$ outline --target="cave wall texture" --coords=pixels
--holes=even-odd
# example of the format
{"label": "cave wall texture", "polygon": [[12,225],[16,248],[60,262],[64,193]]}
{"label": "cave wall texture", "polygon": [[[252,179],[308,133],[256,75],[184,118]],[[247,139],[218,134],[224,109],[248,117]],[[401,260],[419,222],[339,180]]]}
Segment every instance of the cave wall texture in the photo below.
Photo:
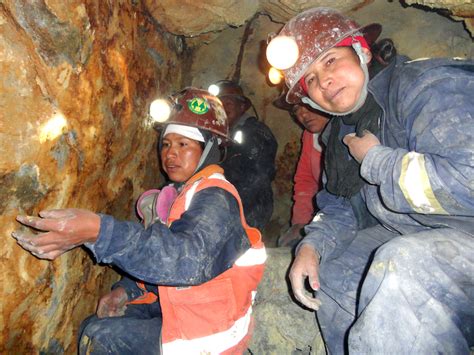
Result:
{"label": "cave wall texture", "polygon": [[[13,220],[17,214],[35,214],[46,208],[78,207],[111,214],[121,219],[134,219],[134,201],[143,190],[157,186],[163,181],[156,159],[156,136],[147,117],[147,107],[153,98],[166,95],[186,85],[206,87],[215,80],[234,77],[239,79],[246,93],[252,100],[261,119],[271,127],[279,143],[277,162],[279,170],[274,186],[276,204],[273,219],[265,233],[270,242],[288,224],[291,201],[292,176],[299,150],[300,129],[286,114],[270,105],[281,88],[267,84],[265,72],[268,67],[261,54],[268,33],[278,31],[284,21],[298,12],[313,6],[332,6],[349,13],[362,23],[380,22],[385,26],[382,36],[394,38],[400,52],[412,57],[441,56],[474,57],[472,37],[473,3],[447,0],[391,2],[384,0],[367,1],[213,0],[200,1],[178,0],[69,0],[1,0],[0,5],[0,70],[2,77],[0,89],[0,230],[3,240],[0,250],[0,353],[14,354],[35,353],[74,353],[77,329],[81,320],[94,311],[99,296],[105,293],[117,276],[113,269],[97,266],[84,250],[76,249],[53,262],[41,261],[21,249],[9,235],[20,226]],[[431,9],[442,10],[442,15]]]}

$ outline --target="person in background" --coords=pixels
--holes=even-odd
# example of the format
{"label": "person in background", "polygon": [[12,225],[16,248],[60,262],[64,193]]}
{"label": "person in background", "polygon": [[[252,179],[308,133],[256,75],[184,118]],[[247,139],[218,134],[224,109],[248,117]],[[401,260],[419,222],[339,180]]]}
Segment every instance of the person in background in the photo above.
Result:
{"label": "person in background", "polygon": [[[318,213],[305,230],[307,234],[298,246],[289,276],[295,298],[305,306],[316,310],[323,337],[331,354],[351,353],[360,354],[431,354],[436,353],[467,354],[474,343],[474,96],[474,62],[457,58],[451,59],[440,58],[411,61],[400,55],[385,64],[369,49],[375,24],[364,27],[332,8],[313,8],[292,18],[272,41],[279,58],[291,54],[279,45],[293,42],[299,50],[293,63],[285,63],[283,70],[288,88],[287,102],[295,104],[301,102],[332,115],[326,147],[324,189],[317,194]],[[360,226],[357,207],[364,206],[375,219],[376,225]],[[306,279],[318,298],[305,292]],[[356,205],[353,196],[360,196]]]}
{"label": "person in background", "polygon": [[226,177],[237,189],[242,199],[246,218],[249,225],[262,230],[270,220],[273,210],[273,193],[271,185],[276,173],[275,164],[276,151],[278,146],[275,138],[268,126],[247,112],[253,106],[250,100],[244,95],[241,87],[237,83],[227,80],[220,80],[213,85],[218,91],[217,95],[222,102],[226,111],[229,123],[230,131],[234,144],[228,147],[226,159],[221,164],[225,172]]}
{"label": "person in background", "polygon": [[21,246],[39,258],[54,259],[68,250],[80,245],[86,246],[93,254],[97,262],[116,266],[128,275],[113,286],[113,290],[99,301],[96,314],[83,322],[80,332],[79,354],[193,354],[240,353],[244,351],[251,335],[252,323],[252,305],[258,284],[262,277],[266,255],[259,230],[248,226],[243,216],[241,200],[236,190],[225,178],[222,170],[217,164],[221,159],[222,147],[230,141],[226,116],[221,102],[205,90],[187,88],[170,98],[171,116],[160,129],[159,149],[162,167],[172,183],[159,190],[146,191],[139,199],[137,209],[144,224],[119,221],[110,216],[79,209],[69,209],[42,211],[40,217],[18,216],[18,222],[44,232],[36,235],[26,232],[14,232],[14,236]]}
{"label": "person in background", "polygon": [[304,233],[303,227],[311,221],[315,213],[315,195],[321,188],[321,178],[323,166],[323,149],[320,140],[320,135],[326,126],[329,120],[328,115],[316,111],[305,105],[290,105],[286,103],[286,92],[273,102],[276,107],[290,111],[291,116],[304,128],[301,141],[301,152],[298,161],[294,178],[293,203],[291,222],[291,226],[278,240],[277,245],[281,247],[287,246],[292,247],[296,245],[301,239]]}

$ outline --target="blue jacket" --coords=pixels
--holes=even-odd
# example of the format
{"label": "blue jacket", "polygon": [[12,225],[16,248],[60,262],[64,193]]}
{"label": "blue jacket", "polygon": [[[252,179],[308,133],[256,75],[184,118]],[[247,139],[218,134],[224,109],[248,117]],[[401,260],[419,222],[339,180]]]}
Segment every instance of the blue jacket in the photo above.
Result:
{"label": "blue jacket", "polygon": [[[360,174],[368,183],[362,188],[361,193],[368,209],[383,226],[402,235],[433,228],[448,227],[461,230],[474,236],[474,63],[466,60],[444,59],[423,60],[406,62],[404,57],[399,57],[369,82],[369,90],[382,109],[379,137],[382,144],[371,149],[361,164]],[[324,190],[317,194],[317,201],[320,211],[306,229],[307,235],[301,244],[312,244],[324,259],[335,257],[341,253],[353,239],[358,229],[353,207],[348,199],[337,197]]]}
{"label": "blue jacket", "polygon": [[[153,224],[146,229],[139,223],[119,221],[108,215],[101,215],[100,233],[95,244],[85,244],[93,253],[98,262],[114,265],[132,277],[149,284],[160,285],[188,286],[201,284],[212,279],[232,267],[236,259],[251,246],[241,222],[237,200],[228,192],[218,187],[211,187],[196,193],[187,211],[169,227],[159,222]],[[132,280],[125,278],[121,285],[125,287],[130,298],[134,298],[141,293]]]}

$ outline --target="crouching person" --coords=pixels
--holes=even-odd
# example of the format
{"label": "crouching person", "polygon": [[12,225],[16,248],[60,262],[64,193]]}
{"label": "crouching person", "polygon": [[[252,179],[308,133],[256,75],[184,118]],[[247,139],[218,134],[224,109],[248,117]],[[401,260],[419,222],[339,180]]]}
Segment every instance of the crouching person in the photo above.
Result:
{"label": "crouching person", "polygon": [[46,232],[37,234],[15,232],[14,236],[21,246],[39,258],[52,259],[79,245],[85,245],[94,255],[98,262],[116,266],[129,275],[114,285],[112,291],[100,299],[96,314],[85,320],[80,328],[79,353],[108,354],[197,354],[242,353],[246,348],[252,329],[252,303],[263,272],[266,255],[259,231],[247,225],[238,193],[225,178],[219,164],[222,151],[229,140],[227,117],[220,101],[206,91],[192,88],[188,88],[170,98],[171,112],[170,119],[160,126],[159,149],[162,167],[172,183],[161,190],[150,190],[142,195],[136,206],[144,224],[119,221],[110,216],[77,209],[50,210],[41,212],[39,217],[21,216],[17,218],[21,223]]}

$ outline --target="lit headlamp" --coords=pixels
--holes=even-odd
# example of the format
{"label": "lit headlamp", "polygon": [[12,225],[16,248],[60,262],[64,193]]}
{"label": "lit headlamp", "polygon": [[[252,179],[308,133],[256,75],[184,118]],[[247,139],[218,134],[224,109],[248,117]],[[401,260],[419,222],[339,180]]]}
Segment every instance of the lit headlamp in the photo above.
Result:
{"label": "lit headlamp", "polygon": [[165,99],[155,99],[150,105],[149,112],[150,116],[154,122],[161,123],[166,122],[169,118],[171,113],[172,105],[170,101]]}
{"label": "lit headlamp", "polygon": [[294,38],[289,36],[275,36],[268,44],[266,50],[266,56],[269,63],[275,68],[280,70],[284,70],[289,68],[293,66],[296,62],[298,60],[299,52],[298,46]]}
{"label": "lit headlamp", "polygon": [[215,84],[211,84],[208,88],[208,91],[211,95],[218,96],[220,92],[220,88],[219,86]]}

